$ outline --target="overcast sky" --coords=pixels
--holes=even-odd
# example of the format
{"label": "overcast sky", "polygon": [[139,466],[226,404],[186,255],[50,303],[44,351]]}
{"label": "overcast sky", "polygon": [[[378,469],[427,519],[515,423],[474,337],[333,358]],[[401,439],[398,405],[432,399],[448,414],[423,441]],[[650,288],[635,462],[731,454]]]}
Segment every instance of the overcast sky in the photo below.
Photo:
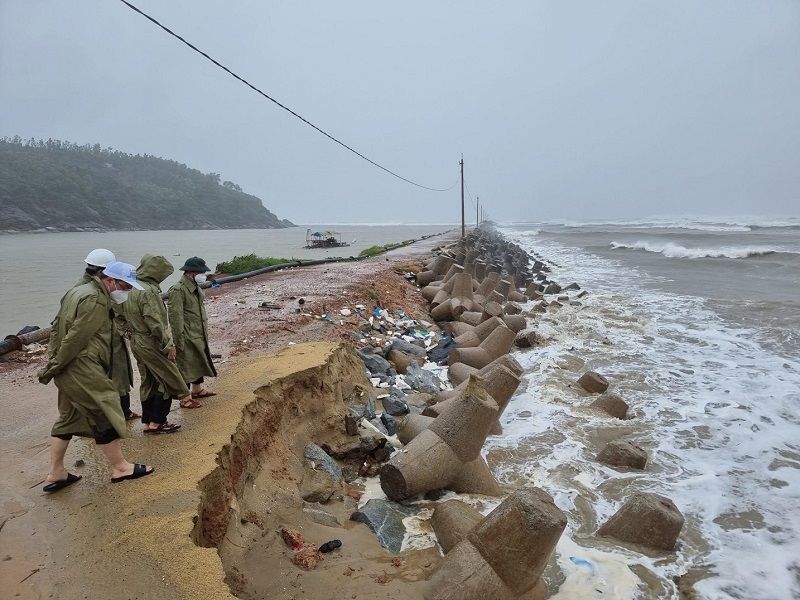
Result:
{"label": "overcast sky", "polygon": [[[388,169],[425,187],[448,188],[457,181],[462,153],[465,165],[467,221],[474,220],[476,199],[498,221],[736,215],[800,216],[800,2],[793,0],[583,1],[419,2],[131,0],[137,6],[315,125]],[[239,82],[117,0],[0,0],[0,135],[70,140],[176,160],[204,172],[215,172],[261,198],[272,212],[301,225],[359,222],[460,223],[460,185],[443,194],[414,187],[369,164]]]}

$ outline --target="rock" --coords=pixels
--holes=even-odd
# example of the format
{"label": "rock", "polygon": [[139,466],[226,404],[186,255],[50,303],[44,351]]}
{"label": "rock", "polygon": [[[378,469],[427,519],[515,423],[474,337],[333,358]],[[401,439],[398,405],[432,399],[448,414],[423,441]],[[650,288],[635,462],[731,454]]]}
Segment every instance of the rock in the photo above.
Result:
{"label": "rock", "polygon": [[299,551],[303,549],[304,545],[304,540],[299,531],[291,527],[284,527],[281,531],[282,538],[287,547],[288,547],[294,551]]}
{"label": "rock", "polygon": [[645,450],[629,441],[620,440],[616,440],[607,444],[596,457],[597,461],[613,467],[628,467],[636,469],[644,469],[647,462],[647,454]]}
{"label": "rock", "polygon": [[336,483],[342,480],[342,473],[341,468],[335,460],[330,456],[318,445],[311,443],[305,447],[305,456],[306,464],[314,465],[331,476]]}
{"label": "rock", "polygon": [[385,548],[394,553],[400,552],[406,530],[402,520],[419,512],[415,506],[405,506],[388,500],[370,499],[362,508],[351,515],[350,520],[365,523],[376,535],[380,544]]}
{"label": "rock", "polygon": [[518,333],[515,338],[514,343],[518,348],[530,348],[542,344],[543,340],[537,331],[533,330],[526,330]]}
{"label": "rock", "polygon": [[393,446],[386,444],[384,447],[378,448],[374,451],[372,455],[377,463],[382,463],[387,461],[391,456],[394,450]]}
{"label": "rock", "polygon": [[518,304],[514,302],[507,302],[503,307],[503,313],[507,315],[517,315],[522,313],[522,307]]}
{"label": "rock", "polygon": [[544,291],[545,294],[556,294],[560,293],[562,289],[560,285],[554,282],[551,282],[546,288]]}
{"label": "rock", "polygon": [[651,493],[635,493],[598,531],[598,535],[612,537],[628,543],[637,544],[651,549],[672,551],[678,538],[684,522],[684,518],[682,514],[670,499],[660,495]]}
{"label": "rock", "polygon": [[330,527],[342,527],[341,524],[334,515],[323,507],[320,503],[316,502],[314,503],[304,502],[303,511],[304,515],[310,520],[319,524]]}
{"label": "rock", "polygon": [[294,564],[306,570],[314,570],[319,562],[323,559],[316,545],[309,543],[305,547],[304,549],[296,553],[293,560]]}
{"label": "rock", "polygon": [[396,350],[406,354],[409,354],[425,358],[426,356],[426,350],[422,347],[418,345],[400,338],[393,340],[389,350]]}
{"label": "rock", "polygon": [[347,435],[354,436],[358,435],[358,425],[356,420],[354,416],[350,414],[344,416],[345,428]]}
{"label": "rock", "polygon": [[323,471],[313,469],[309,467],[305,471],[300,487],[300,494],[303,500],[310,502],[315,502],[326,503],[333,495],[339,486],[329,474]]}
{"label": "rock", "polygon": [[385,413],[381,415],[380,420],[384,426],[389,436],[395,435],[397,431],[398,426],[397,422],[394,417],[389,414]]}
{"label": "rock", "polygon": [[388,376],[390,369],[392,368],[390,363],[384,358],[375,353],[373,348],[368,346],[357,350],[357,353],[364,363],[367,370],[374,376]]}
{"label": "rock", "polygon": [[379,431],[386,436],[390,435],[388,430],[381,419],[377,417],[368,421]]}
{"label": "rock", "polygon": [[609,387],[609,383],[605,377],[593,371],[588,371],[581,376],[577,383],[585,390],[590,393],[596,393],[600,394],[606,391]]}
{"label": "rock", "polygon": [[626,402],[617,396],[609,394],[603,394],[593,401],[590,406],[603,411],[611,416],[623,420],[627,418],[628,406]]}
{"label": "rock", "polygon": [[409,407],[405,400],[405,394],[396,388],[392,388],[389,397],[383,398],[382,401],[384,411],[390,415],[395,416],[406,414],[409,412]]}
{"label": "rock", "polygon": [[439,378],[430,371],[422,368],[415,363],[409,365],[405,380],[408,385],[415,390],[430,394],[435,394],[439,392],[441,388]]}
{"label": "rock", "polygon": [[574,282],[570,284],[563,288],[566,291],[575,290],[579,290],[581,289],[579,285]]}
{"label": "rock", "polygon": [[353,462],[361,462],[371,455],[376,449],[384,446],[387,441],[383,435],[377,432],[367,429],[360,429],[358,438],[353,437],[344,439],[334,445],[325,445],[324,450],[331,456],[338,460]]}

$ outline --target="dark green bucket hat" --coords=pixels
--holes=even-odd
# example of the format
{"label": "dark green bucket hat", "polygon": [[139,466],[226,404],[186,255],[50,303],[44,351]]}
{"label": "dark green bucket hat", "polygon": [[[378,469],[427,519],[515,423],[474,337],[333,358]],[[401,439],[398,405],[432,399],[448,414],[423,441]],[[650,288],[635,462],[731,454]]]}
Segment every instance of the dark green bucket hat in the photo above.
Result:
{"label": "dark green bucket hat", "polygon": [[202,258],[196,257],[192,257],[187,259],[185,263],[179,270],[187,272],[206,272],[210,271],[205,262]]}

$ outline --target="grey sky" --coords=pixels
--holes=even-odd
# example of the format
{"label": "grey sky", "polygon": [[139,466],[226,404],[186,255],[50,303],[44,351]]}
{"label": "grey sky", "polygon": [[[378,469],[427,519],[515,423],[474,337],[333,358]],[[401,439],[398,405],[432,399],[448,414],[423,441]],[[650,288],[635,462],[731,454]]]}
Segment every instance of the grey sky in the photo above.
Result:
{"label": "grey sky", "polygon": [[[464,154],[468,221],[473,221],[475,196],[496,220],[631,218],[659,215],[800,215],[800,2],[767,0],[578,2],[529,0],[497,3],[431,2],[296,2],[181,0],[134,0],[134,4],[330,134],[398,174],[429,187],[447,188],[458,179],[458,160]],[[61,139],[170,158],[240,184],[280,217],[299,223],[382,222],[460,222],[460,187],[442,194],[421,190],[381,172],[240,83],[116,0],[0,0],[0,135]]]}

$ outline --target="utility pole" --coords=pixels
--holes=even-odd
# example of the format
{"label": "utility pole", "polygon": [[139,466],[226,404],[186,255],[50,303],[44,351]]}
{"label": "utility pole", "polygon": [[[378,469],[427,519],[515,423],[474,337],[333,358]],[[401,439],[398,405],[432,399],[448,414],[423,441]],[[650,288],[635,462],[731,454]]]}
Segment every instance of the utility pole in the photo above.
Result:
{"label": "utility pole", "polygon": [[479,200],[479,196],[476,196],[476,229],[479,225],[479,205],[480,207]]}
{"label": "utility pole", "polygon": [[465,237],[465,216],[464,193],[464,176],[463,172],[464,168],[463,154],[460,162],[461,174],[461,221],[462,237]]}

